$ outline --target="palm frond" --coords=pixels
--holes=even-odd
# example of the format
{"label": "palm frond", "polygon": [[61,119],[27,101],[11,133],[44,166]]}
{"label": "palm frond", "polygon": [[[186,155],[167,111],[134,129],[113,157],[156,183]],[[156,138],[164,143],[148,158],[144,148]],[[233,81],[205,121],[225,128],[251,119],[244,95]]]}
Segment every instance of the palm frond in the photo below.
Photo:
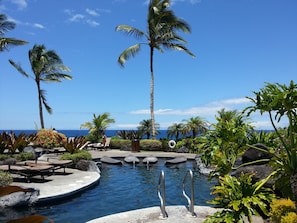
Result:
{"label": "palm frond", "polygon": [[120,25],[115,28],[115,31],[121,31],[128,34],[129,35],[133,36],[138,39],[144,36],[145,34],[144,32],[134,27],[127,25]]}
{"label": "palm frond", "polygon": [[49,114],[52,114],[52,109],[47,103],[46,96],[45,98],[46,91],[44,90],[40,90],[41,97],[42,103],[46,109]]}
{"label": "palm frond", "polygon": [[0,52],[3,51],[7,50],[10,48],[8,47],[23,45],[29,43],[27,42],[22,40],[18,40],[13,38],[0,38]]}
{"label": "palm frond", "polygon": [[168,43],[164,43],[161,45],[167,49],[172,49],[174,50],[183,51],[187,53],[193,57],[195,57],[195,55],[184,46],[185,45],[179,44]]}
{"label": "palm frond", "polygon": [[9,63],[16,68],[18,72],[19,72],[23,75],[27,77],[30,77],[30,75],[25,72],[21,67],[20,65],[15,63],[15,62],[10,59],[9,58]]}
{"label": "palm frond", "polygon": [[59,83],[63,81],[60,79],[65,79],[72,80],[72,76],[67,74],[59,73],[49,73],[51,74],[46,74],[44,78],[40,79],[43,81],[52,82],[57,82]]}
{"label": "palm frond", "polygon": [[140,44],[136,44],[132,46],[131,46],[123,51],[118,58],[118,63],[122,66],[124,66],[125,62],[132,56],[133,58],[140,50]]}

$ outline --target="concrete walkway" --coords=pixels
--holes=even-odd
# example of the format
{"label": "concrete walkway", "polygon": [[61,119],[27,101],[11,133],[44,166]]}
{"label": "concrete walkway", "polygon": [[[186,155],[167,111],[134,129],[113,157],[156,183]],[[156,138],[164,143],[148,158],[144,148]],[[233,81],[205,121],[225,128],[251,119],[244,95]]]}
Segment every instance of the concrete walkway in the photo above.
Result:
{"label": "concrete walkway", "polygon": [[[82,191],[97,183],[100,179],[100,173],[96,172],[92,172],[78,171],[80,170],[66,168],[66,174],[60,173],[57,170],[56,174],[45,178],[45,182],[37,181],[32,181],[31,183],[19,182],[14,182],[13,185],[36,188],[40,190],[40,194],[38,198],[40,202],[45,202],[69,196]],[[160,207],[153,207],[120,213],[103,217],[89,221],[88,223],[160,223],[166,221],[172,223],[181,223],[179,222],[188,223],[202,223],[205,218],[217,211],[216,209],[204,206],[195,206],[195,212],[197,216],[193,217],[184,206],[167,206],[166,211],[168,215],[168,218],[163,218]],[[173,158],[180,156],[184,156],[188,159],[195,159],[196,154],[164,152],[135,152],[115,150],[99,151],[101,150],[89,150],[94,160],[99,160],[104,156],[116,158],[123,158],[129,155],[133,155],[140,158],[152,155],[160,158],[169,157]],[[263,218],[255,217],[253,221],[255,223],[263,223]]]}

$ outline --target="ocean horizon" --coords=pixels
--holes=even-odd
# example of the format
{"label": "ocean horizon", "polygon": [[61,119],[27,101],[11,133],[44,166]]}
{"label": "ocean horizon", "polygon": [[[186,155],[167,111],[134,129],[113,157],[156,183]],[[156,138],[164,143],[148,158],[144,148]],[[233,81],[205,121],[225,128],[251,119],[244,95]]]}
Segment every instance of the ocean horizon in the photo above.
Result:
{"label": "ocean horizon", "polygon": [[[72,130],[61,130],[57,129],[55,130],[63,134],[67,137],[73,137],[86,136],[89,132],[90,131],[86,129]],[[17,135],[22,134],[20,133],[29,134],[36,134],[38,130],[0,130],[0,133],[4,132],[8,132],[8,133],[12,131],[13,132]],[[105,133],[107,137],[110,137],[117,136],[117,132],[122,131],[124,131],[119,129],[117,130],[105,130]],[[167,138],[167,130],[158,130],[159,132],[160,133],[156,135],[156,139]],[[125,131],[129,131],[131,130],[127,130]],[[145,138],[144,136],[143,139]],[[133,131],[132,129],[131,131]],[[134,131],[136,131],[135,129]]]}

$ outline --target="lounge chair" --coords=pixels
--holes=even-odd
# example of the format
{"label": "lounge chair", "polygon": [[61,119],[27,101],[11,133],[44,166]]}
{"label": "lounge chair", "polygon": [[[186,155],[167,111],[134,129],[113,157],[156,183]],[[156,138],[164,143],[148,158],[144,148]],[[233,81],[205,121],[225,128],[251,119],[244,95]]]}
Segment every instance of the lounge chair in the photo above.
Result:
{"label": "lounge chair", "polygon": [[84,150],[82,149],[88,148],[88,147],[90,144],[90,142],[88,141],[80,147],[79,150]]}
{"label": "lounge chair", "polygon": [[94,143],[90,144],[87,146],[95,150],[101,149],[100,150],[104,149],[103,148],[103,144],[101,143]]}
{"label": "lounge chair", "polygon": [[7,171],[10,173],[23,176],[25,177],[28,183],[29,183],[32,177],[40,175],[42,179],[43,180],[44,180],[44,176],[48,176],[52,174],[53,166],[49,165],[7,165],[0,165],[0,170]]}
{"label": "lounge chair", "polygon": [[62,169],[64,169],[64,175],[66,172],[65,168],[72,164],[72,160],[60,160],[56,158],[45,157],[46,159],[45,161],[44,159],[35,161],[36,160],[30,160],[16,163],[19,165],[30,166],[37,166],[48,165],[52,166],[52,172],[54,175],[55,171],[55,170]]}

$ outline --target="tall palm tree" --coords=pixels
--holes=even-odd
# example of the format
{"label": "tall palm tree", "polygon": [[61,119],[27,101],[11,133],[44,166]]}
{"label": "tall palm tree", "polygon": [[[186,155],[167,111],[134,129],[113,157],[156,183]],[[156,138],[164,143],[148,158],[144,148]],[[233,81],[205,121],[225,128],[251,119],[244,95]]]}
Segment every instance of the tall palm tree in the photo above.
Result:
{"label": "tall palm tree", "polygon": [[92,122],[87,122],[81,125],[81,128],[85,128],[89,129],[89,133],[97,142],[100,137],[101,139],[105,131],[109,126],[109,124],[114,123],[115,123],[115,120],[109,117],[110,115],[110,114],[106,112],[102,114],[97,116],[95,115],[97,114],[93,114],[93,118]]}
{"label": "tall palm tree", "polygon": [[[148,140],[151,136],[152,128],[152,120],[150,119],[146,119],[148,120],[143,120],[140,122],[138,127],[137,127],[139,132],[142,136],[145,135],[146,135],[146,136]],[[156,134],[158,134],[159,124],[157,123],[155,123],[155,128]]]}
{"label": "tall palm tree", "polygon": [[11,21],[8,21],[6,15],[2,14],[0,14],[0,52],[7,50],[11,46],[15,46],[27,44],[28,42],[22,40],[18,40],[18,39],[4,37],[4,34],[8,31],[13,30],[15,27],[15,23]]}
{"label": "tall palm tree", "polygon": [[177,34],[178,30],[186,33],[190,33],[190,26],[184,21],[176,17],[174,13],[168,8],[171,0],[150,0],[148,8],[147,25],[147,33],[135,28],[128,25],[121,25],[117,26],[115,30],[124,32],[137,38],[145,37],[148,43],[138,43],[134,45],[129,47],[122,52],[118,58],[118,63],[123,67],[125,63],[132,55],[134,57],[140,50],[141,45],[144,44],[148,45],[150,49],[150,74],[151,78],[150,89],[150,110],[152,126],[151,131],[152,138],[155,139],[156,135],[156,130],[154,114],[154,79],[153,62],[154,50],[156,49],[162,53],[163,53],[163,49],[171,49],[183,51],[194,57],[194,54],[189,51],[185,46],[187,42]]}
{"label": "tall palm tree", "polygon": [[206,121],[202,118],[198,116],[194,117],[192,117],[188,120],[182,120],[186,122],[186,123],[184,127],[184,133],[192,133],[192,137],[194,138],[196,137],[198,133],[203,133],[207,132],[208,128],[209,125],[207,121]]}
{"label": "tall palm tree", "polygon": [[52,50],[46,50],[45,45],[34,45],[32,49],[28,53],[30,64],[34,75],[30,75],[23,70],[19,64],[17,64],[11,60],[9,60],[10,64],[16,68],[21,74],[29,78],[30,77],[35,81],[37,88],[38,94],[39,112],[40,118],[41,128],[44,128],[43,108],[43,104],[47,111],[50,115],[52,113],[52,109],[47,103],[45,95],[46,91],[41,88],[41,82],[61,82],[62,79],[67,79],[71,80],[72,76],[65,73],[71,71],[68,67],[63,64],[62,60],[56,52]]}
{"label": "tall palm tree", "polygon": [[172,125],[168,127],[167,132],[168,137],[174,136],[176,140],[177,141],[179,137],[180,132],[181,133],[183,134],[184,124],[182,123],[176,123],[172,124]]}

